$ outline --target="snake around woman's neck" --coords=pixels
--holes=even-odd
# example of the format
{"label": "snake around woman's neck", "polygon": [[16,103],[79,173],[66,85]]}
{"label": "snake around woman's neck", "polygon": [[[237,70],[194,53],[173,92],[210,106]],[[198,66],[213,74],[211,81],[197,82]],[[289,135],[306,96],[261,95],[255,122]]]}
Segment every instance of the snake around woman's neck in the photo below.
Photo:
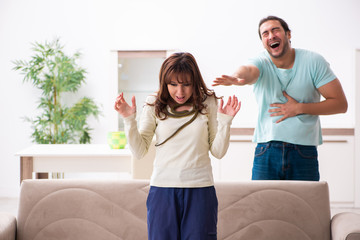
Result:
{"label": "snake around woman's neck", "polygon": [[[170,113],[167,109],[166,107],[165,110],[167,114],[169,117],[178,118],[189,116],[192,114],[194,114],[194,116],[188,121],[178,128],[174,133],[161,143],[155,144],[156,147],[161,145],[168,141],[168,140],[174,136],[180,131],[195,120],[197,116],[199,111],[196,109],[194,105],[189,103],[184,103],[186,104],[177,104],[173,106],[170,107],[171,111]],[[177,112],[176,109],[183,106],[191,106],[192,108],[190,111],[186,110]]]}

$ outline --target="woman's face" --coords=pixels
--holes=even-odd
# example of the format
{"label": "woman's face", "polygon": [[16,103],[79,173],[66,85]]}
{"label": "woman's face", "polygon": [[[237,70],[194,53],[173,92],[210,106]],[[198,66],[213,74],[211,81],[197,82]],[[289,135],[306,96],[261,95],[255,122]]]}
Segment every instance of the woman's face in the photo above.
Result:
{"label": "woman's face", "polygon": [[179,104],[183,104],[187,102],[190,98],[192,96],[193,88],[192,84],[188,82],[184,81],[183,80],[180,84],[176,78],[173,78],[169,84],[167,84],[168,91],[171,97],[175,102]]}

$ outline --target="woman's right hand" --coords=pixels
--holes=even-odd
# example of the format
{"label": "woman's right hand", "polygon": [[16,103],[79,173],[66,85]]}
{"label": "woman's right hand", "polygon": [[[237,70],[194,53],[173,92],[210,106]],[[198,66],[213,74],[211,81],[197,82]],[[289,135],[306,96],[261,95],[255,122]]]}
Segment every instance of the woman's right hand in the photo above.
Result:
{"label": "woman's right hand", "polygon": [[132,106],[129,105],[125,100],[123,96],[123,93],[121,93],[116,99],[114,108],[123,118],[127,117],[135,113],[136,113],[136,105],[135,96],[132,96]]}
{"label": "woman's right hand", "polygon": [[224,107],[224,102],[222,98],[220,99],[220,103],[218,106],[218,112],[221,113],[235,117],[236,113],[237,114],[241,107],[241,103],[235,95],[234,94],[232,98],[230,95],[228,101]]}

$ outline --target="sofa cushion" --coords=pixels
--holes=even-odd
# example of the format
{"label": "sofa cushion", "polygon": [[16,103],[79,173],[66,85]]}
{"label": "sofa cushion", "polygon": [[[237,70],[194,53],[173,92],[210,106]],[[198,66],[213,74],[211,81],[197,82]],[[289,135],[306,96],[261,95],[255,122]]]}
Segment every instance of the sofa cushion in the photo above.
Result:
{"label": "sofa cushion", "polygon": [[269,240],[289,239],[293,240],[320,239],[330,239],[330,209],[328,187],[326,182],[283,181],[252,181],[250,182],[216,183],[216,188],[219,204],[218,238],[222,240],[240,240],[244,239]]}
{"label": "sofa cushion", "polygon": [[0,212],[0,239],[3,240],[14,240],[16,236],[16,218],[12,215],[8,213],[4,212]]}
{"label": "sofa cushion", "polygon": [[73,180],[26,180],[22,182],[18,218],[17,240],[65,240],[78,240],[82,239],[93,240],[147,239],[146,207],[145,203],[148,192],[148,181],[133,180],[129,181]]}

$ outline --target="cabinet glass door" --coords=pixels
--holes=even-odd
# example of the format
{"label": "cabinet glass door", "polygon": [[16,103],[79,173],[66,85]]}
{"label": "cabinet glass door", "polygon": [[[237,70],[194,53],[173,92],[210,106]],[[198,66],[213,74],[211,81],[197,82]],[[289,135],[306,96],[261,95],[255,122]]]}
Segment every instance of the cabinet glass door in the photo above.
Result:
{"label": "cabinet glass door", "polygon": [[[160,50],[156,51],[118,51],[118,91],[119,93],[123,92],[126,100],[131,105],[131,97],[135,95],[137,110],[137,121],[140,117],[142,107],[144,104],[147,96],[154,94],[158,90],[159,82],[159,74],[160,68],[163,62],[168,55],[168,51],[164,50]],[[122,119],[119,116],[118,126],[119,130],[123,130],[124,128]]]}

